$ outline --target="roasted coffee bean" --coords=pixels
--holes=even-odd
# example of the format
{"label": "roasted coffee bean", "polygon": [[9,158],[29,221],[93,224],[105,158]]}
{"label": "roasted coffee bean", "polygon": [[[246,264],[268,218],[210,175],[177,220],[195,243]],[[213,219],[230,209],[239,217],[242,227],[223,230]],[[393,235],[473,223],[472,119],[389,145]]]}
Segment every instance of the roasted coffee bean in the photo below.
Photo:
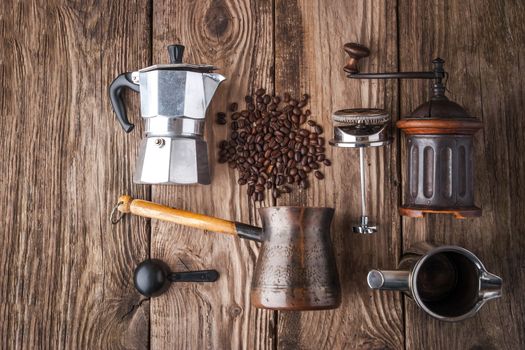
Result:
{"label": "roasted coffee bean", "polygon": [[331,166],[331,161],[328,159],[324,159],[323,164],[326,166]]}
{"label": "roasted coffee bean", "polygon": [[319,171],[318,170],[314,172],[314,176],[318,179],[320,180],[324,179],[324,175]]}
{"label": "roasted coffee bean", "polygon": [[[240,186],[247,184],[247,194],[257,201],[263,201],[265,188],[269,189],[273,198],[278,198],[281,194],[290,192],[292,188],[284,185],[296,183],[303,188],[308,188],[308,173],[318,171],[320,162],[327,160],[324,154],[324,138],[318,137],[323,131],[321,126],[311,119],[308,120],[309,130],[301,127],[307,120],[311,112],[303,109],[310,97],[306,94],[300,99],[292,99],[289,93],[283,94],[283,98],[266,94],[265,90],[261,88],[256,90],[254,95],[245,96],[246,109],[239,111],[239,106],[235,103],[229,103],[228,108],[231,120],[229,140],[219,143],[218,161],[238,170],[239,174],[238,182]],[[217,119],[227,123],[226,115],[222,113]],[[279,104],[285,102],[284,106]]]}
{"label": "roasted coffee bean", "polygon": [[302,115],[300,117],[300,125],[304,124],[306,121],[306,116]]}

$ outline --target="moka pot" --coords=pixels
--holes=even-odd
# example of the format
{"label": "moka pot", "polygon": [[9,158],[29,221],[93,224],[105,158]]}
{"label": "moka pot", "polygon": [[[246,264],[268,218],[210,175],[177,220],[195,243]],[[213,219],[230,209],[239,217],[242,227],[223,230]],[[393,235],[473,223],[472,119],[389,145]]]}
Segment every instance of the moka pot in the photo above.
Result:
{"label": "moka pot", "polygon": [[113,109],[125,132],[130,133],[135,126],[129,122],[121,95],[124,87],[140,93],[141,114],[145,122],[145,136],[141,143],[134,175],[134,182],[144,184],[207,184],[211,183],[207,144],[203,137],[206,111],[217,88],[226,77],[213,72],[216,68],[210,65],[182,64],[184,45],[169,45],[168,50],[171,63],[150,66],[137,71],[120,74],[110,85],[109,93]]}

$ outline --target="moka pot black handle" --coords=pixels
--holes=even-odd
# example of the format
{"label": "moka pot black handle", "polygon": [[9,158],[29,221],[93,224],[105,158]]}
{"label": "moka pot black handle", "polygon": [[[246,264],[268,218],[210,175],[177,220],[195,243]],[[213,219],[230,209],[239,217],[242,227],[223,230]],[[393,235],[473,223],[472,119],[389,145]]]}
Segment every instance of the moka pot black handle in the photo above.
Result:
{"label": "moka pot black handle", "polygon": [[131,72],[121,73],[117,78],[115,78],[109,87],[109,94],[112,106],[117,118],[125,132],[128,133],[132,131],[134,127],[134,124],[131,124],[128,119],[124,103],[121,96],[123,88],[128,88],[136,92],[140,92],[140,86],[132,81],[132,77]]}

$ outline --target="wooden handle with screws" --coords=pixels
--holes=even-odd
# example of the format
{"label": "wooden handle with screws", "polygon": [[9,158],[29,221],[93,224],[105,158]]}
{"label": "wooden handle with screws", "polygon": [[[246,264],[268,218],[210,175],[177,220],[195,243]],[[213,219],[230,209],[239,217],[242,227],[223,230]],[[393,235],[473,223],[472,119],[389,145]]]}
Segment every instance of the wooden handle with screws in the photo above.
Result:
{"label": "wooden handle with screws", "polygon": [[260,228],[232,221],[225,220],[205,215],[178,209],[147,201],[138,199],[134,199],[128,195],[121,195],[118,200],[119,204],[117,209],[123,213],[129,213],[140,216],[174,223],[182,225],[215,232],[220,233],[224,233],[252,240],[260,241],[262,231]]}

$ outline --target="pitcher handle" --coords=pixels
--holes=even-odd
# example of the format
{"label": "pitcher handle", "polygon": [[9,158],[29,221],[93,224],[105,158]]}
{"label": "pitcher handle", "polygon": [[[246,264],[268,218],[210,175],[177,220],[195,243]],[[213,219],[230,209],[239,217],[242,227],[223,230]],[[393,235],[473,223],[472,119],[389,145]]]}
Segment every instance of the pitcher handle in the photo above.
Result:
{"label": "pitcher handle", "polygon": [[370,270],[367,276],[367,281],[370,288],[375,289],[385,290],[408,291],[409,289],[409,278],[410,272],[402,270]]}

